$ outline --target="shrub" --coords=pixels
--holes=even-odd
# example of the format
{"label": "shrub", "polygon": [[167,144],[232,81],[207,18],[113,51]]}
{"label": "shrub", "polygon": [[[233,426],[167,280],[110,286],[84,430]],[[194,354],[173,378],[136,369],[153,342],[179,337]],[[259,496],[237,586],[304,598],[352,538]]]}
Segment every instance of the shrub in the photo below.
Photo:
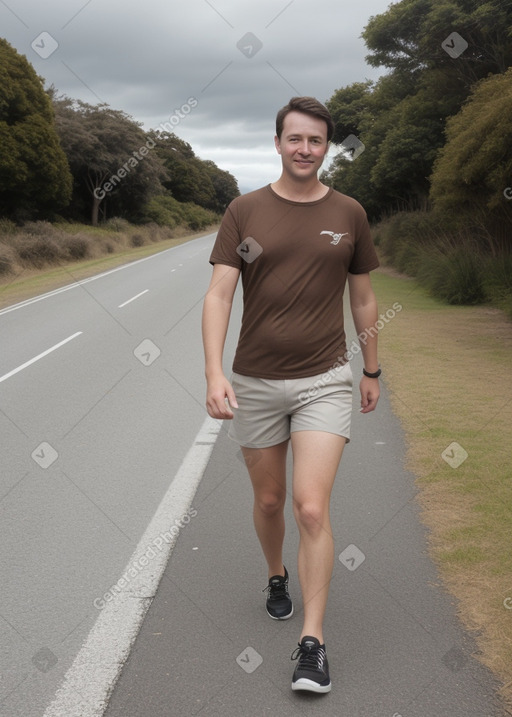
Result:
{"label": "shrub", "polygon": [[153,222],[161,226],[166,226],[172,229],[180,225],[184,225],[193,230],[198,230],[220,221],[220,217],[213,212],[190,202],[184,203],[179,202],[174,198],[168,194],[154,197],[146,206],[144,214],[144,218]]}
{"label": "shrub", "polygon": [[0,244],[0,276],[5,276],[9,274],[14,273],[16,269],[16,255],[12,247],[8,246],[4,244]]}
{"label": "shrub", "polygon": [[131,226],[129,222],[126,219],[118,217],[113,217],[108,220],[102,224],[102,227],[116,232],[124,232],[130,230]]}
{"label": "shrub", "polygon": [[446,252],[436,246],[423,250],[417,274],[418,281],[424,285],[433,296],[450,304],[479,304],[485,300],[485,296],[483,280],[483,265],[482,258],[475,252],[468,251],[466,247],[449,248]]}
{"label": "shrub", "polygon": [[28,234],[32,236],[43,237],[50,237],[55,235],[55,229],[53,225],[49,222],[43,221],[31,221],[24,223],[22,232]]}
{"label": "shrub", "polygon": [[492,304],[505,311],[510,318],[512,318],[512,254],[505,254],[495,257],[489,257],[486,263],[483,282],[486,297]]}
{"label": "shrub", "polygon": [[488,301],[512,314],[512,256],[508,253],[503,253],[486,223],[473,223],[462,228],[454,229],[452,224],[438,212],[400,212],[381,222],[373,228],[374,241],[378,245],[385,260],[398,270],[416,277],[436,298],[451,304],[476,304]]}
{"label": "shrub", "polygon": [[179,209],[178,202],[169,196],[159,196],[151,199],[145,208],[145,218],[158,225],[165,225],[171,228],[175,228],[182,219]]}
{"label": "shrub", "polygon": [[15,247],[18,255],[24,265],[28,267],[41,268],[48,264],[56,264],[62,257],[62,252],[60,246],[53,240],[45,237],[26,235],[16,242]]}
{"label": "shrub", "polygon": [[12,221],[8,219],[4,218],[0,218],[0,236],[11,236],[15,234],[18,230],[16,224]]}
{"label": "shrub", "polygon": [[144,235],[142,233],[138,232],[139,233],[133,233],[130,238],[130,242],[132,247],[140,247],[145,245],[146,243],[146,239]]}
{"label": "shrub", "polygon": [[443,231],[442,223],[432,213],[421,211],[413,212],[400,212],[381,222],[374,230],[376,243],[387,260],[400,271],[415,275],[419,256],[423,247],[433,244]]}
{"label": "shrub", "polygon": [[87,236],[77,234],[66,237],[63,247],[67,253],[70,260],[79,260],[87,258],[92,255],[91,246],[91,239]]}

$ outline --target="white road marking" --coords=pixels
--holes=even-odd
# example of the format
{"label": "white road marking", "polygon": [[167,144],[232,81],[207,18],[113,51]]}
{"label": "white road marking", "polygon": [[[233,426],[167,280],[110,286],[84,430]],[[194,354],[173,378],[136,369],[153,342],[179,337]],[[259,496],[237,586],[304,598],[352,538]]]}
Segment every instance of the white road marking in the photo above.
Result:
{"label": "white road marking", "polygon": [[121,308],[125,306],[135,300],[149,291],[149,289],[148,289],[141,292],[135,296],[128,300],[118,306],[118,308]]}
{"label": "white road marking", "polygon": [[[67,672],[62,685],[58,690],[53,701],[46,710],[43,717],[102,717],[107,706],[110,694],[119,676],[157,589],[175,543],[176,538],[156,554],[149,565],[127,584],[112,601],[106,603],[76,658]],[[157,536],[166,531],[189,510],[223,423],[208,416],[202,426],[138,545],[121,575],[125,574],[131,565],[138,559]]]}
{"label": "white road marking", "polygon": [[[131,262],[82,280],[76,281],[71,284],[65,286],[30,299],[28,299],[0,310],[0,316],[23,307],[61,293],[104,277],[116,272],[123,270],[148,260],[160,257],[164,253],[172,251],[185,245],[178,245],[141,259]],[[216,234],[214,233],[199,238],[207,238]],[[208,247],[204,247],[201,251],[208,249]]]}
{"label": "white road marking", "polygon": [[83,333],[84,332],[79,331],[62,341],[48,349],[21,365],[4,375],[0,377],[0,383],[16,374],[32,364],[36,362],[67,343]]}

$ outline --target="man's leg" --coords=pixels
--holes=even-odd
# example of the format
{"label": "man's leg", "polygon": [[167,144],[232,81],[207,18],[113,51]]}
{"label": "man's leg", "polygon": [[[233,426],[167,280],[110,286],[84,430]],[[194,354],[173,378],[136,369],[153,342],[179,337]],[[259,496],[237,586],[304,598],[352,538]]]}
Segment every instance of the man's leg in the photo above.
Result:
{"label": "man's leg", "polygon": [[288,445],[288,440],[268,448],[258,449],[242,447],[242,451],[247,465],[254,492],[254,502],[253,515],[255,529],[268,565],[268,576],[284,575],[282,556],[282,551],[285,531],[284,508],[286,497],[286,457]]}
{"label": "man's leg", "polygon": [[298,562],[298,574],[302,592],[304,611],[304,622],[301,638],[306,635],[316,637],[323,644],[323,623],[334,560],[334,547],[329,514],[330,497],[334,480],[342,454],[346,439],[331,433],[319,431],[296,431],[291,434],[293,457],[293,508],[300,535]]}

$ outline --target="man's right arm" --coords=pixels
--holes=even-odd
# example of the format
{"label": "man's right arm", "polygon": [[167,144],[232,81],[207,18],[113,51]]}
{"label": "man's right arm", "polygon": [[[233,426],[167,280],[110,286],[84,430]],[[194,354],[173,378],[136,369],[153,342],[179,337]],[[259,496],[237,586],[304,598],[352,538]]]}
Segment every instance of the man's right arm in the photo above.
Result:
{"label": "man's right arm", "polygon": [[233,419],[233,413],[226,403],[226,397],[232,406],[238,407],[233,389],[224,374],[222,364],[223,352],[233,300],[240,272],[237,268],[221,264],[215,264],[211,281],[204,301],[202,321],[202,331],[205,360],[205,372],[207,383],[207,393],[206,404],[209,415],[214,418],[221,419]]}

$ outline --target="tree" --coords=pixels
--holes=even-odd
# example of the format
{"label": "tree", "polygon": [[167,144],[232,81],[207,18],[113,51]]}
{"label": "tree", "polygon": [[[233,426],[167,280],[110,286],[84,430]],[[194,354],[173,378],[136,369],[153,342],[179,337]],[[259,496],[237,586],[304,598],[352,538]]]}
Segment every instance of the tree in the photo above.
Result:
{"label": "tree", "polygon": [[231,201],[240,194],[236,178],[229,172],[225,170],[221,170],[212,160],[201,160],[203,168],[209,175],[211,179],[215,193],[215,205],[209,208],[219,213],[223,213]]}
{"label": "tree", "polygon": [[[408,72],[439,67],[457,74],[467,87],[479,78],[491,73],[503,73],[512,62],[512,50],[509,31],[512,18],[512,5],[502,0],[489,0],[483,3],[479,0],[404,0],[391,5],[385,13],[371,18],[364,30],[363,37],[371,53],[366,60],[373,66],[384,66],[394,70]],[[454,58],[446,51],[445,41],[454,31],[464,40],[454,50],[461,50],[460,55]],[[452,38],[447,45],[454,43]]]}
{"label": "tree", "polygon": [[[444,132],[447,118],[457,114],[475,82],[491,73],[501,73],[512,61],[512,46],[509,29],[512,24],[512,4],[496,0],[481,3],[476,0],[403,0],[390,6],[387,12],[371,18],[362,34],[371,53],[366,59],[373,65],[390,67],[390,72],[375,83],[357,83],[336,91],[327,104],[335,120],[335,142],[339,142],[349,134],[354,134],[365,144],[365,151],[353,163],[339,157],[325,177],[336,189],[351,194],[364,204],[372,220],[394,211],[427,207],[433,163],[445,140]],[[456,49],[458,55],[454,58],[445,49]]]}
{"label": "tree", "polygon": [[166,189],[180,202],[191,202],[216,212],[223,212],[229,202],[240,193],[236,181],[230,173],[219,169],[215,163],[210,160],[202,160],[196,156],[189,144],[172,133],[164,131],[150,132],[151,137],[155,139],[157,145],[156,151],[168,172],[168,177],[163,183]]}
{"label": "tree", "polygon": [[435,163],[431,181],[431,195],[435,208],[447,214],[454,214],[463,219],[478,213],[488,215],[488,222],[505,225],[508,233],[512,216],[511,198],[512,170],[512,125],[510,121],[512,114],[512,68],[505,73],[482,80],[474,86],[472,93],[458,114],[449,119],[446,126],[446,142]]}
{"label": "tree", "polygon": [[95,106],[65,97],[54,98],[58,131],[72,171],[75,182],[73,202],[75,216],[88,206],[92,224],[97,225],[101,206],[105,217],[105,204],[109,202],[111,212],[134,219],[151,196],[163,190],[161,182],[168,176],[154,149],[156,144],[131,117],[122,111],[112,109],[104,103]]}
{"label": "tree", "polygon": [[71,196],[72,179],[65,155],[59,143],[51,102],[44,90],[41,80],[25,57],[18,54],[5,39],[0,39],[0,142],[2,149],[0,156],[0,215],[21,219],[47,216],[68,204]]}

